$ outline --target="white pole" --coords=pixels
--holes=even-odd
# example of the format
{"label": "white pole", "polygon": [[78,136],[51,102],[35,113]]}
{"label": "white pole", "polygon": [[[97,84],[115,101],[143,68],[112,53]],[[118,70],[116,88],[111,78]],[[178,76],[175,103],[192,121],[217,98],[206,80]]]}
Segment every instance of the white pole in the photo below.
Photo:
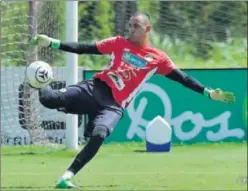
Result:
{"label": "white pole", "polygon": [[[66,40],[68,41],[72,41],[77,42],[78,40],[78,1],[67,1],[66,4]],[[77,150],[78,148],[78,119],[77,115],[74,115],[68,114],[66,118],[66,147],[69,149]],[[78,56],[77,54],[67,53],[66,56],[66,71],[67,75],[66,84],[67,86],[70,85],[74,84],[78,82]]]}

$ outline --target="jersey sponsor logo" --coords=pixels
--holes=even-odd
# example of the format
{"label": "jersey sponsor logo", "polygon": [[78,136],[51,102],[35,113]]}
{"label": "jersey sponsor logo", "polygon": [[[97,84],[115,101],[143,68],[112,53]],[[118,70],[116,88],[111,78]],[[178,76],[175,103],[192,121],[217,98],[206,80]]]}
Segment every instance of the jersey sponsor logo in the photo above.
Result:
{"label": "jersey sponsor logo", "polygon": [[63,88],[58,90],[63,93],[64,93],[68,90],[65,88]]}
{"label": "jersey sponsor logo", "polygon": [[147,61],[139,57],[132,53],[128,52],[124,52],[122,58],[122,60],[131,65],[137,68],[143,68],[147,65]]}
{"label": "jersey sponsor logo", "polygon": [[153,57],[151,55],[147,54],[148,55],[145,55],[144,59],[148,62],[152,62],[153,61]]}
{"label": "jersey sponsor logo", "polygon": [[124,48],[123,51],[125,52],[129,52],[131,50],[127,48]]}
{"label": "jersey sponsor logo", "polygon": [[109,77],[113,82],[118,90],[122,90],[125,86],[125,85],[122,78],[117,74],[113,72],[108,72],[107,74]]}

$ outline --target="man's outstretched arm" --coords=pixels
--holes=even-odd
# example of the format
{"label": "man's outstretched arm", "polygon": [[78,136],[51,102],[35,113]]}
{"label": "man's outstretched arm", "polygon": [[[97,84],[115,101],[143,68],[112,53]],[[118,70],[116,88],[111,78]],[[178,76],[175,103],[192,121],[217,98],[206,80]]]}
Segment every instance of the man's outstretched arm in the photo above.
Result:
{"label": "man's outstretched arm", "polygon": [[235,97],[233,93],[229,92],[224,92],[220,89],[216,89],[214,90],[210,88],[206,87],[199,82],[193,78],[189,76],[182,71],[178,69],[175,69],[170,72],[170,73],[166,75],[166,77],[174,81],[178,82],[184,86],[191,89],[212,99],[217,101],[221,101],[227,103],[231,103],[235,101]]}
{"label": "man's outstretched arm", "polygon": [[59,48],[61,50],[68,52],[79,54],[102,54],[98,49],[95,43],[85,43],[69,42],[61,42]]}
{"label": "man's outstretched arm", "polygon": [[35,46],[36,45],[46,47],[50,47],[55,49],[59,49],[63,51],[79,54],[101,54],[101,53],[98,49],[95,43],[87,43],[69,42],[61,42],[60,40],[49,37],[45,35],[38,35],[32,39],[30,43],[30,44]]}
{"label": "man's outstretched arm", "polygon": [[175,69],[170,72],[170,73],[166,75],[166,77],[174,81],[178,82],[184,86],[193,90],[201,94],[204,94],[204,89],[207,88],[198,81],[189,76],[182,71],[178,69]]}

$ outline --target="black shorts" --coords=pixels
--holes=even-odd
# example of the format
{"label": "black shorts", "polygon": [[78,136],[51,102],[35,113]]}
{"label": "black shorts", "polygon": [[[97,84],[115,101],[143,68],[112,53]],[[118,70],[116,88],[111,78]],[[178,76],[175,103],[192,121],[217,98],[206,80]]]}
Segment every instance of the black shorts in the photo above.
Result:
{"label": "black shorts", "polygon": [[112,92],[109,86],[104,82],[99,79],[90,80],[79,82],[78,84],[69,86],[60,90],[54,90],[62,97],[63,103],[56,109],[66,113],[77,114],[82,115],[80,114],[88,115],[88,123],[85,131],[91,132],[95,126],[99,125],[107,127],[110,133],[122,117],[123,113],[123,108],[118,104],[116,102],[113,97]]}

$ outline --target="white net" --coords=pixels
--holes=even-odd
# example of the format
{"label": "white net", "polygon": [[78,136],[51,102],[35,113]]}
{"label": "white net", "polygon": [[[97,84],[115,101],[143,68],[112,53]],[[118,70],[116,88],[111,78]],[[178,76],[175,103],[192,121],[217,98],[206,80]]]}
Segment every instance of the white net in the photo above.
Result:
{"label": "white net", "polygon": [[[85,41],[89,42],[115,35],[127,35],[127,21],[133,12],[142,11],[150,15],[153,26],[151,37],[152,45],[165,51],[180,68],[198,68],[247,67],[247,2],[210,2],[184,2],[162,1],[79,1],[79,41]],[[54,68],[56,79],[63,82],[65,78],[65,70],[59,66],[64,66],[65,62],[63,52],[49,49],[34,49],[29,47],[28,40],[37,33],[43,33],[55,38],[65,39],[65,1],[35,1],[31,2],[19,1],[1,1],[1,31],[0,35],[1,49],[1,136],[2,144],[23,144],[46,142],[50,139],[54,142],[63,142],[64,138],[65,118],[64,114],[43,108],[37,98],[37,92],[29,88],[23,83],[25,66],[34,60],[38,59],[50,63]],[[109,57],[83,55],[79,57],[79,65],[89,69],[101,69],[108,63]],[[64,84],[57,85],[53,88],[61,88]],[[80,67],[79,76],[82,76],[82,70]]]}
{"label": "white net", "polygon": [[54,66],[55,79],[60,82],[51,84],[55,90],[65,86],[65,69],[56,66],[63,66],[65,62],[64,57],[59,51],[44,49],[35,49],[29,46],[28,42],[35,34],[40,33],[46,34],[55,38],[64,38],[65,24],[65,15],[59,13],[65,9],[65,3],[32,1],[34,2],[9,2],[5,1],[1,3],[1,91],[1,141],[3,145],[9,144],[12,145],[32,144],[57,143],[62,143],[64,140],[65,118],[65,114],[59,113],[54,110],[49,110],[45,108],[39,103],[38,96],[38,91],[31,88],[24,82],[24,74],[25,66],[36,60],[42,60]]}
{"label": "white net", "polygon": [[[152,45],[166,51],[173,61],[181,68],[220,68],[227,67],[231,68],[247,67],[247,2],[235,1],[226,2],[220,1],[213,2],[211,1],[200,1],[196,2],[184,1],[122,1],[106,2],[108,1],[94,2],[85,1],[79,3],[80,10],[79,14],[80,18],[79,24],[80,28],[79,33],[80,40],[95,40],[118,34],[123,35],[127,35],[127,22],[133,12],[140,11],[145,12],[149,14],[153,25],[153,29],[150,36]],[[91,69],[99,69],[106,63],[105,59],[94,57],[84,57],[80,58],[80,64],[85,64]]]}

